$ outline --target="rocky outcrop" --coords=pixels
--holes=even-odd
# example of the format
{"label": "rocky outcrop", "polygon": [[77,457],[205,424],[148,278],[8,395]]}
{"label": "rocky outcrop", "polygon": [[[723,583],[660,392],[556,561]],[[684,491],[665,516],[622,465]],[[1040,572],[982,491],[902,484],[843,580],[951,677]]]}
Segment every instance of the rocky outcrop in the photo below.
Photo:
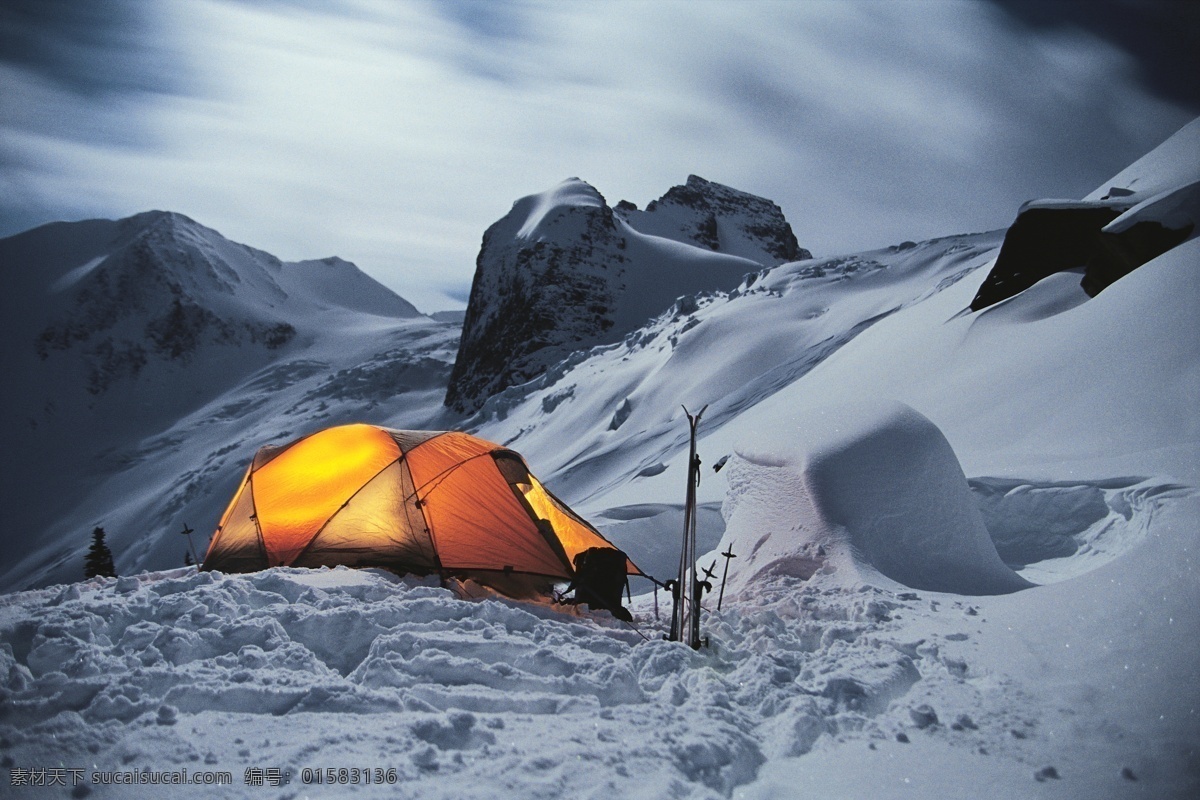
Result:
{"label": "rocky outcrop", "polygon": [[1200,143],[1200,117],[1080,200],[1051,201],[1041,200],[1024,204],[1007,233],[995,264],[970,305],[974,312],[1013,296],[1054,273],[1070,270],[1082,271],[1081,287],[1092,298],[1127,274],[1192,237],[1200,220],[1200,161],[1196,157]]}
{"label": "rocky outcrop", "polygon": [[[591,187],[577,181],[575,197],[561,191],[550,208],[532,208],[531,197],[517,203],[510,214],[490,227],[484,236],[463,328],[463,335],[446,396],[446,405],[460,411],[473,411],[492,393],[535,377],[548,365],[580,346],[600,339],[614,326],[613,313],[618,285],[612,278],[626,265],[625,247],[609,209]],[[516,222],[529,222],[529,213],[543,217],[535,222],[536,234],[513,231]]]}
{"label": "rocky outcrop", "polygon": [[767,266],[812,258],[811,253],[800,246],[780,207],[773,202],[691,174],[684,185],[672,187],[660,199],[650,202],[642,213],[632,204],[622,200],[615,211],[633,227],[643,233],[665,237],[711,250],[749,258]]}
{"label": "rocky outcrop", "polygon": [[[978,311],[1022,292],[1052,274],[1074,269],[1082,270],[1081,286],[1089,296],[1094,296],[1122,277],[1148,261],[1181,243],[1191,234],[1194,226],[1186,222],[1173,229],[1152,218],[1132,220],[1132,205],[1119,192],[1099,201],[1036,201],[1025,204],[1007,233],[995,263],[971,303],[971,310]],[[1128,218],[1128,224],[1118,224]]]}
{"label": "rocky outcrop", "polygon": [[484,235],[463,328],[463,335],[445,399],[446,405],[464,414],[478,410],[490,395],[532,379],[574,351],[616,341],[666,309],[681,295],[735,288],[744,274],[810,255],[799,247],[789,225],[775,203],[691,176],[685,186],[674,187],[642,212],[623,200],[614,210],[597,190],[579,179],[570,179],[546,192],[520,199],[506,216],[492,225]]}

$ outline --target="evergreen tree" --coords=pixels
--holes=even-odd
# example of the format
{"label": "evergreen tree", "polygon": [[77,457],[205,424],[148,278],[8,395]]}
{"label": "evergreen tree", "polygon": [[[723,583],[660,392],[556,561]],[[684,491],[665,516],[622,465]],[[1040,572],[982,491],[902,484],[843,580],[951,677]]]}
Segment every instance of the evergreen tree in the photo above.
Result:
{"label": "evergreen tree", "polygon": [[84,573],[86,579],[97,576],[108,577],[117,577],[112,553],[105,541],[105,533],[103,527],[96,527],[92,533],[93,541],[89,548],[86,556]]}
{"label": "evergreen tree", "polygon": [[189,551],[185,551],[184,564],[186,566],[193,566],[194,562]]}

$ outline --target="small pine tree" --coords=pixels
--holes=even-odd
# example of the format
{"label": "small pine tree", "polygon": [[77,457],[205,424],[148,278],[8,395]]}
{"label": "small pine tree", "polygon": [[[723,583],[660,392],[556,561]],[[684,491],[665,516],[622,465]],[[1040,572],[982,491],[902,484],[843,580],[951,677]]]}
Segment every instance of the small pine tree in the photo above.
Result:
{"label": "small pine tree", "polygon": [[93,540],[87,552],[84,571],[85,578],[100,576],[105,577],[117,577],[112,553],[105,541],[105,530],[101,527],[96,527],[92,533]]}
{"label": "small pine tree", "polygon": [[184,566],[193,566],[194,562],[189,551],[185,551],[184,562]]}

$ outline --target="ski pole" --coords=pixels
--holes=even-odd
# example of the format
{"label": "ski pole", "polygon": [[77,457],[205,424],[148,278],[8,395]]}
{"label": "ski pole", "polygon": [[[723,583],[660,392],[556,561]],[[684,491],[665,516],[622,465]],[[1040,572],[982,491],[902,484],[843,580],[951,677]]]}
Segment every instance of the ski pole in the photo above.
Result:
{"label": "ski pole", "polygon": [[720,611],[723,599],[723,595],[729,567],[730,560],[737,556],[732,551],[732,547],[731,544],[726,552],[721,553],[726,559],[718,601],[717,610]]}
{"label": "ski pole", "polygon": [[199,569],[199,559],[191,538],[191,533],[194,533],[193,529],[189,528],[185,521],[181,534],[186,536],[189,543],[189,547],[192,552],[193,557]]}

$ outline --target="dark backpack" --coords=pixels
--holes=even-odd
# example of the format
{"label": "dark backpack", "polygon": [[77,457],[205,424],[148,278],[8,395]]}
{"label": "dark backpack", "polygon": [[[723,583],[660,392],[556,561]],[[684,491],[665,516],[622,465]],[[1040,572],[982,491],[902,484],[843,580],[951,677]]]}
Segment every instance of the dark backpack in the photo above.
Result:
{"label": "dark backpack", "polygon": [[575,591],[575,603],[585,603],[592,608],[601,608],[609,611],[620,620],[631,621],[633,616],[621,605],[621,596],[627,585],[627,555],[622,551],[612,548],[591,548],[576,555],[573,561],[576,574],[571,586]]}

